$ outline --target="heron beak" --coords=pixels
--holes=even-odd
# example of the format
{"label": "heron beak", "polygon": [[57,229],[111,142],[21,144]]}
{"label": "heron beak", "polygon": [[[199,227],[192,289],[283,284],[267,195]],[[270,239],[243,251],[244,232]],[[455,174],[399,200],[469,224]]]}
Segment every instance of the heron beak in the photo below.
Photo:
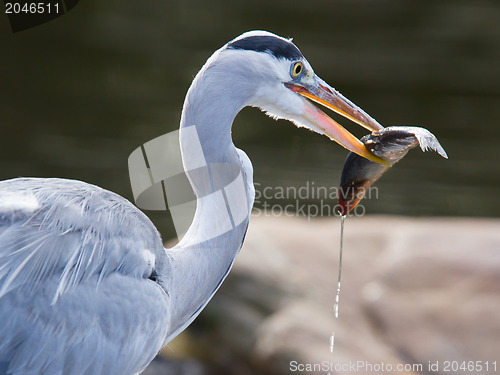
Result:
{"label": "heron beak", "polygon": [[[380,124],[361,109],[323,81],[316,76],[312,84],[296,83],[285,83],[286,87],[291,90],[310,100],[326,107],[371,131],[384,129]],[[362,142],[352,134],[318,108],[309,102],[306,102],[304,114],[304,118],[315,126],[315,130],[327,136],[349,150],[369,160],[388,166],[391,166],[387,162],[368,151]]]}

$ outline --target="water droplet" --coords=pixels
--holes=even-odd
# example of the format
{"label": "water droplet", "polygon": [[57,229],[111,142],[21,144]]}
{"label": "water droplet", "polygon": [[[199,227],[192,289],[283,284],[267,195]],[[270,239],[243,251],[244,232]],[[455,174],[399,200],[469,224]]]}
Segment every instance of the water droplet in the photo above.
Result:
{"label": "water droplet", "polygon": [[[341,285],[342,258],[343,244],[344,222],[346,217],[344,214],[341,218],[341,222],[340,245],[340,254],[339,261],[338,278],[337,289],[334,306],[334,310],[335,318],[339,318],[339,305]],[[330,338],[330,352],[333,352],[334,348],[335,336],[335,331]]]}
{"label": "water droplet", "polygon": [[338,277],[337,290],[334,307],[335,317],[336,318],[340,317],[339,316],[339,304],[341,285],[341,280],[342,262],[343,246],[343,242],[344,224],[346,216],[344,215],[342,216],[341,217],[341,223],[340,244],[339,264],[338,273]]}

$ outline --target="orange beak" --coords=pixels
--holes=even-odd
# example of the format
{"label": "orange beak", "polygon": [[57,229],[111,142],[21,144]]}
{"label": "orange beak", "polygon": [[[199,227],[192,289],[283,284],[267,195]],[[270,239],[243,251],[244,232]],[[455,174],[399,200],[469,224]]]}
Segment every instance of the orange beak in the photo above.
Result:
{"label": "orange beak", "polygon": [[[384,129],[379,123],[350,101],[319,78],[315,77],[315,84],[291,83],[285,83],[286,87],[304,97],[328,108],[371,131]],[[388,166],[391,166],[387,162],[380,158],[369,152],[361,141],[318,108],[307,101],[305,101],[304,118],[315,126],[314,130],[324,134],[347,149],[369,160]]]}

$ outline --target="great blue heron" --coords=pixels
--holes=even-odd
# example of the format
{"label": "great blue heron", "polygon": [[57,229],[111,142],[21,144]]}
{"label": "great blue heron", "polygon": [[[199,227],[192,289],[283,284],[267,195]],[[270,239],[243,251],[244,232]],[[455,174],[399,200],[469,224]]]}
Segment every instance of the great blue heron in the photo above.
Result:
{"label": "great blue heron", "polygon": [[[372,160],[381,162],[364,148],[362,143],[312,104],[311,100],[330,108],[370,130],[382,129],[377,122],[315,75],[310,65],[292,41],[264,31],[253,31],[242,35],[223,46],[211,56],[195,78],[187,94],[181,118],[181,146],[184,166],[191,164],[190,139],[182,130],[194,125],[207,163],[231,165],[241,172],[243,188],[234,197],[223,195],[222,199],[198,199],[195,217],[187,234],[177,246],[165,250],[158,232],[149,219],[126,199],[98,187],[75,180],[22,178],[0,182],[0,374],[139,374],[163,347],[193,321],[212,297],[230,270],[244,239],[254,198],[251,163],[245,153],[234,146],[231,136],[232,122],[239,111],[246,106],[259,107],[272,117],[288,119],[297,125],[328,136],[350,150]],[[222,213],[227,216],[227,201],[231,199],[241,205],[246,215],[228,230],[216,236],[209,232],[215,228]],[[200,197],[200,186],[191,178],[194,192]]]}

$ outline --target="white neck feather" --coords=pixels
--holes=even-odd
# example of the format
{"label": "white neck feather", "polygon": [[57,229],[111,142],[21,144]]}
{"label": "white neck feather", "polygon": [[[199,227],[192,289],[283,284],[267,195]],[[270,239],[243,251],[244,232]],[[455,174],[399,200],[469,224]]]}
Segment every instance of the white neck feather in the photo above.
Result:
{"label": "white neck feather", "polygon": [[[198,74],[188,92],[184,106],[181,120],[180,139],[184,168],[197,197],[197,205],[195,217],[187,233],[178,245],[167,251],[171,261],[171,276],[172,322],[170,339],[192,322],[211,298],[227,275],[242,244],[247,228],[254,195],[251,164],[247,156],[235,147],[231,138],[231,126],[236,115],[249,101],[252,93],[241,91],[235,95],[232,81],[227,77],[219,76],[213,66],[207,69],[210,60]],[[212,92],[214,87],[218,87],[217,92]]]}

